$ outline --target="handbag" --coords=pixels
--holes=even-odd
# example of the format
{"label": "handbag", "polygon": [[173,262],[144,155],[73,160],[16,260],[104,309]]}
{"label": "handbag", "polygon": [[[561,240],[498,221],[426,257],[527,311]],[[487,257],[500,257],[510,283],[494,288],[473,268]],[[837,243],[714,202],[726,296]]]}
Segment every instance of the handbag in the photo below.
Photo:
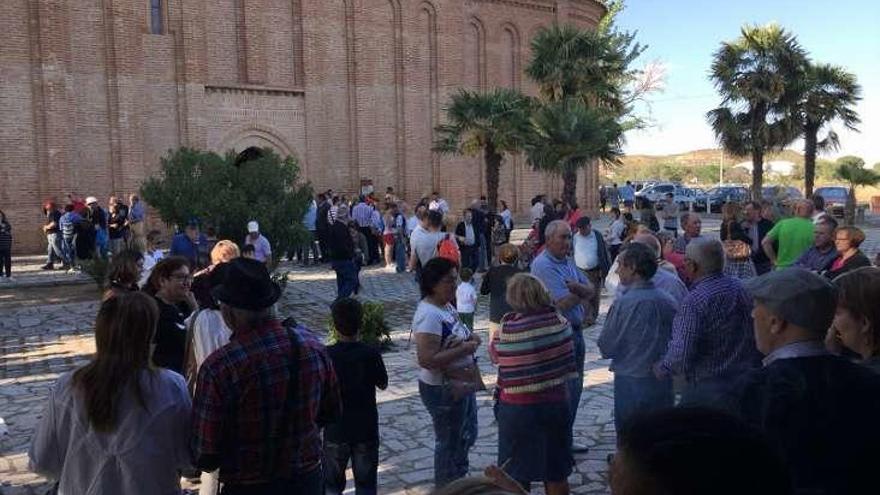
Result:
{"label": "handbag", "polygon": [[733,261],[745,261],[751,257],[751,247],[746,243],[744,241],[731,239],[731,223],[728,223],[727,228],[728,240],[723,241],[723,246],[726,258]]}
{"label": "handbag", "polygon": [[444,370],[444,383],[449,389],[454,399],[458,400],[471,392],[482,391],[487,389],[475,357],[473,363],[467,366],[463,367],[452,368]]}

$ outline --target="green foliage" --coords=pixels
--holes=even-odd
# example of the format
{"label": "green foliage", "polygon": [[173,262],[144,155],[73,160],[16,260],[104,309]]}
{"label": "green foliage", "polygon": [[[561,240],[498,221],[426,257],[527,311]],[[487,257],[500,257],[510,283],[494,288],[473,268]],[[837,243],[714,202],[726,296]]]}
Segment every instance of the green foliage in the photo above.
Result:
{"label": "green foliage", "polygon": [[857,187],[877,185],[880,181],[880,173],[870,169],[865,168],[865,163],[862,158],[854,156],[845,156],[837,159],[836,177],[849,183],[850,187],[846,208],[846,218],[847,224],[854,224],[856,202],[855,191]]}
{"label": "green foliage", "polygon": [[522,149],[532,133],[529,118],[532,105],[531,99],[514,90],[503,88],[496,88],[488,93],[460,90],[452,95],[449,105],[446,109],[446,123],[437,127],[438,138],[434,145],[434,150],[442,153],[467,155],[472,156],[482,152],[484,156],[489,206],[494,212],[497,207],[497,193],[500,180],[499,176],[503,155],[517,153]]}
{"label": "green foliage", "polygon": [[282,159],[271,149],[263,149],[257,157],[240,163],[236,154],[230,152],[222,157],[215,153],[181,147],[162,159],[161,173],[145,182],[140,190],[144,200],[156,209],[163,221],[171,225],[182,226],[193,217],[200,219],[203,225],[214,226],[219,237],[241,243],[245,238],[247,221],[254,220],[259,222],[261,231],[271,243],[274,257],[280,257],[286,249],[307,235],[299,220],[303,217],[312,193],[310,185],[299,184],[299,166],[293,157]]}
{"label": "green foliage", "polygon": [[93,279],[99,290],[105,290],[109,285],[107,280],[110,267],[110,261],[107,259],[100,256],[96,253],[94,253],[92,259],[87,259],[81,260],[82,272],[86,274]]}
{"label": "green foliage", "polygon": [[[367,344],[375,346],[383,350],[389,349],[392,346],[390,334],[390,330],[385,320],[384,313],[384,307],[381,302],[362,301],[363,313],[362,324],[359,336],[359,340]],[[329,325],[328,343],[331,344],[338,342],[338,335],[331,318]]]}
{"label": "green foliage", "polygon": [[732,42],[724,42],[714,56],[710,77],[722,97],[721,106],[707,113],[707,117],[716,136],[726,151],[736,156],[751,154],[753,163],[752,187],[755,195],[760,195],[763,179],[763,160],[765,154],[783,149],[799,135],[799,123],[790,115],[797,100],[797,91],[789,82],[797,77],[807,60],[806,52],[801,48],[794,36],[775,24],[764,26],[744,26],[740,37]]}

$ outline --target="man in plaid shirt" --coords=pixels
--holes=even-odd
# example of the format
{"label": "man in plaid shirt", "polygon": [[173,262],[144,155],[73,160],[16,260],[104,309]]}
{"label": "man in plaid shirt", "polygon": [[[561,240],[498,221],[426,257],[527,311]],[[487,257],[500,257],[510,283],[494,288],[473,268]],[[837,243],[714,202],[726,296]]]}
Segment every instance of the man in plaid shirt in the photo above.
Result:
{"label": "man in plaid shirt", "polygon": [[214,289],[213,296],[219,301],[224,320],[233,333],[229,343],[209,356],[200,368],[194,401],[192,444],[197,467],[205,471],[218,470],[224,494],[291,494],[316,495],[323,492],[320,427],[341,415],[340,390],[331,361],[322,344],[304,327],[285,326],[270,315],[269,308],[280,298],[280,288],[272,282],[264,265],[254,260],[239,258],[230,263],[223,283]]}

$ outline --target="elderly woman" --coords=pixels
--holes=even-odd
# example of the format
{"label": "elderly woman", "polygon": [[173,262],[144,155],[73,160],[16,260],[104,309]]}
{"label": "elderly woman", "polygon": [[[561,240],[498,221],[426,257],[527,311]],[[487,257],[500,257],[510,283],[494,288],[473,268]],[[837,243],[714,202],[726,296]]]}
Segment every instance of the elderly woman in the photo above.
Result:
{"label": "elderly woman", "polygon": [[510,278],[521,271],[518,267],[519,251],[513,244],[508,243],[500,246],[498,256],[501,264],[491,267],[483,278],[480,289],[481,295],[490,295],[489,310],[489,340],[493,340],[499,330],[502,317],[511,310],[506,298],[507,285]]}
{"label": "elderly woman", "polygon": [[220,240],[215,245],[210,254],[211,261],[211,265],[197,272],[193,276],[192,291],[196,298],[199,308],[211,308],[216,309],[216,305],[210,293],[212,287],[218,284],[223,278],[223,273],[222,266],[230,261],[241,256],[240,248],[232,241],[228,240]]}
{"label": "elderly woman", "polygon": [[566,383],[577,376],[571,325],[557,312],[543,283],[531,274],[515,274],[508,283],[506,298],[514,312],[503,316],[500,331],[490,345],[490,352],[498,363],[498,401],[497,416],[499,437],[498,462],[528,492],[532,482],[543,482],[548,495],[568,494],[569,490],[567,479],[572,470],[570,415]]}
{"label": "elderly woman", "polygon": [[838,304],[833,322],[827,341],[832,352],[844,347],[858,354],[864,364],[880,374],[880,267],[864,267],[849,272],[837,278],[833,282],[838,289]]}
{"label": "elderly woman", "polygon": [[867,256],[858,248],[865,239],[865,233],[859,228],[852,226],[839,227],[835,232],[835,246],[839,256],[834,260],[829,268],[824,274],[828,278],[832,280],[838,276],[858,268],[871,266],[871,263]]}
{"label": "elderly woman", "polygon": [[[477,422],[475,392],[481,383],[476,365],[475,352],[481,342],[480,338],[469,330],[461,321],[452,302],[455,294],[458,275],[456,264],[448,259],[438,257],[427,262],[422,269],[420,281],[421,298],[413,318],[412,327],[415,337],[417,358],[419,367],[419,390],[422,401],[431,416],[435,434],[434,474],[436,487],[441,487],[456,479],[466,476],[469,470],[468,453],[476,440]],[[470,369],[470,380],[466,374]]]}

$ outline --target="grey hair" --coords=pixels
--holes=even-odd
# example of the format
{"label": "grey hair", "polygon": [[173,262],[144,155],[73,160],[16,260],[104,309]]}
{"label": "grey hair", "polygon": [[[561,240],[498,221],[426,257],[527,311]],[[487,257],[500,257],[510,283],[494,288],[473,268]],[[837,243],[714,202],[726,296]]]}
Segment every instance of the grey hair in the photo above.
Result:
{"label": "grey hair", "polygon": [[725,261],[723,245],[720,240],[706,237],[697,237],[689,242],[686,249],[686,256],[696,264],[704,274],[709,275],[723,272]]}
{"label": "grey hair", "polygon": [[555,232],[558,228],[563,227],[570,231],[570,228],[568,222],[561,220],[554,220],[549,223],[545,228],[544,235],[546,239],[550,238]]}
{"label": "grey hair", "polygon": [[683,229],[684,228],[691,215],[689,212],[686,212],[680,215],[680,225]]}

